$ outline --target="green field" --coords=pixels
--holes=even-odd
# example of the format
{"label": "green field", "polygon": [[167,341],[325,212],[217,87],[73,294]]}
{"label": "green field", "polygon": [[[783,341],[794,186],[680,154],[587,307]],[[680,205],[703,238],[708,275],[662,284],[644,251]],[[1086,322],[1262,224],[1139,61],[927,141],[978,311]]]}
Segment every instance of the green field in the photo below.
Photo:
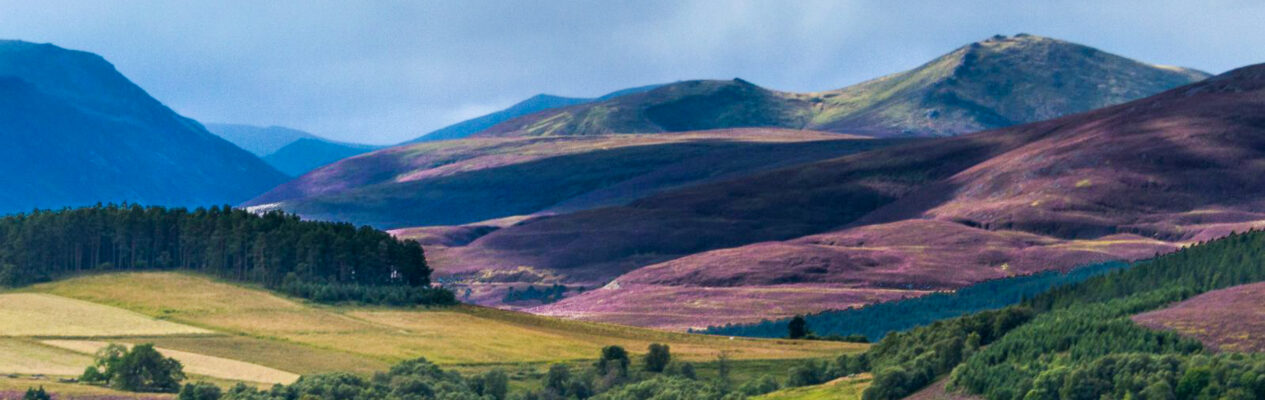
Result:
{"label": "green field", "polygon": [[[165,320],[259,340],[259,347],[267,343],[296,344],[323,351],[348,354],[389,363],[422,356],[443,365],[536,363],[591,359],[603,345],[622,345],[637,354],[653,342],[668,343],[679,358],[696,361],[711,360],[724,351],[734,359],[777,359],[822,357],[863,350],[863,345],[807,341],[735,339],[724,337],[683,334],[612,325],[569,321],[477,307],[463,306],[435,310],[334,307],[314,305],[279,297],[268,292],[220,282],[193,275],[170,273],[126,273],[83,277],[30,287],[27,291],[52,294],[122,308]],[[198,338],[186,339],[185,349],[197,348]]]}
{"label": "green field", "polygon": [[[298,374],[344,371],[367,375],[405,359],[423,357],[461,372],[478,372],[498,368],[508,371],[514,387],[535,387],[549,364],[559,362],[579,366],[589,364],[603,346],[622,345],[638,357],[650,343],[669,343],[675,358],[697,362],[700,376],[715,375],[714,360],[723,352],[732,359],[732,378],[742,381],[766,374],[779,377],[799,360],[863,351],[866,345],[817,341],[759,340],[675,333],[622,326],[564,320],[472,306],[425,309],[324,306],[286,298],[261,290],[183,273],[122,273],[78,277],[0,294],[2,301],[15,306],[0,313],[0,333],[0,373],[59,376],[75,376],[91,362],[91,353],[106,343],[153,343],[161,352],[182,360],[191,376],[225,384],[241,381],[257,385],[290,381]],[[22,379],[7,378],[0,390],[20,390]],[[56,319],[35,318],[41,309],[52,309]]]}
{"label": "green field", "polygon": [[780,390],[754,399],[760,400],[829,400],[860,399],[862,393],[869,384],[871,379],[869,374],[852,378],[844,378],[818,385]]}

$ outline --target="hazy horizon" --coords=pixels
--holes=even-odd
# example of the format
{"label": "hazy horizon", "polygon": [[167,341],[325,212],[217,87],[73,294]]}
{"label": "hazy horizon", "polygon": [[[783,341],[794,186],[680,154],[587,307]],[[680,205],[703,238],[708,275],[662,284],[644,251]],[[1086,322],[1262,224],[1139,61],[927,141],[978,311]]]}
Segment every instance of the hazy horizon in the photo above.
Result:
{"label": "hazy horizon", "polygon": [[1265,3],[1221,1],[1217,5],[1158,2],[1125,2],[1013,4],[1000,2],[930,3],[918,7],[870,2],[736,2],[720,7],[714,2],[545,2],[375,3],[370,7],[335,2],[309,3],[206,2],[202,3],[130,2],[125,3],[0,1],[0,37],[59,45],[102,55],[131,79],[178,112],[203,122],[287,126],[338,140],[382,144],[401,142],[458,121],[495,111],[538,93],[585,98],[628,87],[690,79],[743,79],[777,90],[810,91],[833,89],[914,67],[956,47],[997,34],[1029,33],[1072,41],[1146,62],[1196,68],[1213,74],[1265,60],[1265,42],[1258,25],[1265,13]]}

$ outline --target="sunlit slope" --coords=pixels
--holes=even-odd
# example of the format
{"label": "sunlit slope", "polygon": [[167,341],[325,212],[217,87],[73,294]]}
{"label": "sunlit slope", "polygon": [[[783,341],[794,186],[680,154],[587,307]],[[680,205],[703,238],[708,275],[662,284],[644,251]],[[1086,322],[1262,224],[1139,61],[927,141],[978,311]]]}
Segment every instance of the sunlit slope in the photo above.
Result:
{"label": "sunlit slope", "polygon": [[338,352],[389,362],[422,356],[442,364],[545,362],[592,358],[603,345],[622,345],[637,354],[651,342],[669,343],[677,357],[690,360],[711,360],[723,351],[738,359],[767,359],[820,357],[861,350],[863,345],[781,340],[747,340],[722,337],[671,333],[612,325],[559,320],[523,314],[465,306],[438,310],[410,310],[314,306],[282,298],[266,292],[179,273],[127,273],[84,277],[35,286],[31,290],[123,308],[172,321],[221,332],[236,333],[256,339],[285,342],[310,348]]}

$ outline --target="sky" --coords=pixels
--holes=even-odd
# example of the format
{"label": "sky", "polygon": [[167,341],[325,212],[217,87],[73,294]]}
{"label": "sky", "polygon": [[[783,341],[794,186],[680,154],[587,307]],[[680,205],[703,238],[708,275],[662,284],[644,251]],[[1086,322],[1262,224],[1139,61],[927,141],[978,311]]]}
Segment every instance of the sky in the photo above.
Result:
{"label": "sky", "polygon": [[398,143],[458,121],[495,111],[539,93],[589,98],[627,87],[692,79],[746,79],[767,88],[790,91],[831,90],[914,67],[961,46],[997,34],[1029,33],[1072,41],[1146,62],[1190,67],[1216,73],[1265,60],[1265,2],[1259,1],[794,1],[648,0],[626,1],[514,1],[510,0],[388,1],[186,1],[0,0],[0,38],[50,43],[103,55],[121,72],[176,111],[201,121],[288,126],[338,140],[380,144]]}

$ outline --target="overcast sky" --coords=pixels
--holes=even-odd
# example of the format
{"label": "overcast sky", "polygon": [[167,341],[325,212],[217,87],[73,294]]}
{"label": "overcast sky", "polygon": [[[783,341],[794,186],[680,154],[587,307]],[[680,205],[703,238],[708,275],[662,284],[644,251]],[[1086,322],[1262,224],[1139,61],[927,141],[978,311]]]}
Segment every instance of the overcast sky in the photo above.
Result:
{"label": "overcast sky", "polygon": [[0,0],[0,37],[48,43],[101,54],[151,94],[179,112],[204,122],[228,122],[295,127],[334,139],[384,144],[407,140],[451,123],[491,112],[538,93],[588,97],[632,86],[689,79],[740,77],[769,88],[793,91],[834,89],[918,65],[962,45],[996,34],[1030,33],[1074,41],[1147,62],[1187,66],[1215,73],[1265,60],[1265,1],[993,1],[751,1],[493,1],[459,0],[427,2],[355,1],[60,1]]}

